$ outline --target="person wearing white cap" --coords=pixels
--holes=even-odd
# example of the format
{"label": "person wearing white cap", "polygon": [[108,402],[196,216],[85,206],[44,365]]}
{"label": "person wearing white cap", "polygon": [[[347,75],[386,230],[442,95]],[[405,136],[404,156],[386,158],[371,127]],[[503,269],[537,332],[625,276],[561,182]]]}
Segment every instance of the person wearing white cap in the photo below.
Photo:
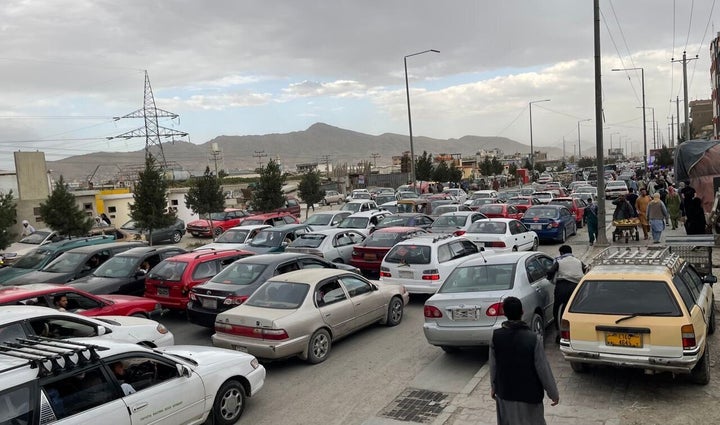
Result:
{"label": "person wearing white cap", "polygon": [[34,227],[33,226],[29,224],[28,220],[22,220],[22,224],[23,228],[21,235],[23,238],[32,234],[36,231]]}

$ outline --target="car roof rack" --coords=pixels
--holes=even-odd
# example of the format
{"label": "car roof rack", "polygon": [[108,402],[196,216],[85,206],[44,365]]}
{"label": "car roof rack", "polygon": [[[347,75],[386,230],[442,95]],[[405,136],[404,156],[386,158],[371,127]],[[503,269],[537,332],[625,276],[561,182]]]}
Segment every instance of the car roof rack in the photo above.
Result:
{"label": "car roof rack", "polygon": [[627,247],[623,248],[619,247],[610,247],[599,253],[593,260],[593,265],[658,265],[667,267],[673,271],[677,271],[682,264],[681,258],[678,254],[671,251],[669,247],[639,247],[635,248]]}
{"label": "car roof rack", "polygon": [[38,368],[38,377],[43,377],[58,374],[76,367],[81,367],[96,361],[100,358],[96,351],[105,351],[109,348],[97,345],[37,336],[29,336],[25,338],[17,338],[15,343],[7,341],[0,344],[0,355],[27,360],[27,362],[1,370],[0,373],[30,365],[31,368]]}

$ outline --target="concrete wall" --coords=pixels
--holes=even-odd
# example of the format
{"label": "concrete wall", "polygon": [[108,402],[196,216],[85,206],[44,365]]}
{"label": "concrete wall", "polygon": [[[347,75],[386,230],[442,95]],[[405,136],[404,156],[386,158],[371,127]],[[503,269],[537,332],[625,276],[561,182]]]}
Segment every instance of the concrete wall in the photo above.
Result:
{"label": "concrete wall", "polygon": [[24,219],[28,220],[37,230],[46,227],[39,216],[38,209],[40,203],[46,201],[51,191],[50,175],[48,173],[43,152],[14,152],[17,187],[17,211],[18,223],[15,230],[18,234],[22,231],[21,221]]}
{"label": "concrete wall", "polygon": [[134,199],[132,194],[128,193],[126,194],[122,194],[100,195],[104,206],[104,211],[111,220],[112,224],[118,227],[122,226],[126,222],[130,220],[130,210],[129,205],[133,203]]}
{"label": "concrete wall", "polygon": [[168,208],[175,211],[177,217],[185,222],[186,224],[199,218],[199,216],[185,206],[185,196],[188,192],[188,188],[172,188],[168,190],[167,198],[168,196]]}

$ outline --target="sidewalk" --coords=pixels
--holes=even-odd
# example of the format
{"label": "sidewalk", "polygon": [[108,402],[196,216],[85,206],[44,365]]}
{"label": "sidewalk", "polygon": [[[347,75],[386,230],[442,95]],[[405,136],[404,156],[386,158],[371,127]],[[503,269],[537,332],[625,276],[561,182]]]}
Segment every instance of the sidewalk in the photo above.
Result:
{"label": "sidewalk", "polygon": [[[645,375],[642,370],[596,367],[583,374],[574,373],[554,342],[556,330],[548,329],[545,342],[546,353],[559,388],[560,402],[557,406],[551,406],[545,397],[545,416],[548,425],[569,425],[573,424],[594,425],[697,424],[720,423],[720,410],[716,407],[720,399],[720,376],[713,359],[711,363],[711,382],[706,386],[693,385],[683,376],[674,377],[670,374]],[[486,363],[435,420],[433,425],[496,425],[495,401],[490,397],[489,367]],[[652,239],[644,241],[641,230],[639,242],[612,242],[612,225],[607,232],[611,246],[635,246],[652,245]],[[587,252],[577,252],[587,263],[605,247],[588,246]],[[671,230],[667,228],[662,237],[685,235],[684,229]],[[718,275],[718,270],[714,267],[720,264],[720,248],[713,253],[714,274]],[[720,347],[720,331],[710,337],[710,345]],[[715,297],[719,296],[720,285],[715,285]]]}

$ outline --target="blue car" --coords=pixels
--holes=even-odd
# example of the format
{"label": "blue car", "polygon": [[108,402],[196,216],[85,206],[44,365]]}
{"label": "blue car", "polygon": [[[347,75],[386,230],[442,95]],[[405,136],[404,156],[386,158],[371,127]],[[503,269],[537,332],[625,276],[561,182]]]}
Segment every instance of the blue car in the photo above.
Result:
{"label": "blue car", "polygon": [[568,208],[561,205],[536,205],[528,208],[521,220],[529,229],[535,231],[541,240],[555,240],[564,243],[569,235],[575,235],[577,231],[577,226],[573,215]]}

